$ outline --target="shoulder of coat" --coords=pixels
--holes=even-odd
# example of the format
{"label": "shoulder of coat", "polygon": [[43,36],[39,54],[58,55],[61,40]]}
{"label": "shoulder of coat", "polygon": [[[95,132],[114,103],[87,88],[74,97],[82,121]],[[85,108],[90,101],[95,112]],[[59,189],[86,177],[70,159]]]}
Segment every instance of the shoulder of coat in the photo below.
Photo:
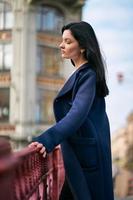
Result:
{"label": "shoulder of coat", "polygon": [[82,77],[83,76],[95,76],[96,74],[94,70],[90,68],[85,68],[87,69],[84,69],[78,72],[78,76]]}

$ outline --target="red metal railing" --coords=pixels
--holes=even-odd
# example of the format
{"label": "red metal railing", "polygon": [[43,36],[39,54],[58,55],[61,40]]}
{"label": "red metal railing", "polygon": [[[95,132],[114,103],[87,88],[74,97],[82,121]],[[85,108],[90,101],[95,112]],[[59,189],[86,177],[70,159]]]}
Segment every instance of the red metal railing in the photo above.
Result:
{"label": "red metal railing", "polygon": [[3,200],[58,200],[60,191],[64,180],[64,171],[60,148],[58,147],[44,159],[35,149],[28,148],[28,147],[16,153],[12,153],[9,143],[5,140],[1,140],[0,143],[0,198]]}

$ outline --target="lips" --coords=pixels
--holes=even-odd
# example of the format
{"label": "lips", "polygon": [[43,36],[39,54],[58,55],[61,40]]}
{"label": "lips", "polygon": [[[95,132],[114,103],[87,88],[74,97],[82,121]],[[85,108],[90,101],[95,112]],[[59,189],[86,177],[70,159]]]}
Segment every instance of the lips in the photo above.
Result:
{"label": "lips", "polygon": [[61,53],[64,54],[66,52],[63,50],[61,50]]}

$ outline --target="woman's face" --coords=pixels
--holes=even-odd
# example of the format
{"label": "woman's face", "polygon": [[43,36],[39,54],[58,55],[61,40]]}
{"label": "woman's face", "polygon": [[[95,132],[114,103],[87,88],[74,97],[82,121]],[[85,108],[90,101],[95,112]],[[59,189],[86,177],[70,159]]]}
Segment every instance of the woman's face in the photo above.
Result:
{"label": "woman's face", "polygon": [[62,41],[60,45],[59,46],[61,50],[62,59],[63,58],[65,58],[74,60],[78,59],[81,55],[81,48],[80,48],[78,43],[76,39],[73,36],[70,30],[65,30],[63,33],[62,37]]}

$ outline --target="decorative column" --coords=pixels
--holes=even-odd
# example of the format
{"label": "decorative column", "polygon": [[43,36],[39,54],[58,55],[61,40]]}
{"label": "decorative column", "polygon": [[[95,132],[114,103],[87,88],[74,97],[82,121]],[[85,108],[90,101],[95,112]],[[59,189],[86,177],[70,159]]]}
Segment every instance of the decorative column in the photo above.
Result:
{"label": "decorative column", "polygon": [[33,126],[35,122],[35,90],[36,84],[35,86],[36,80],[36,40],[35,13],[33,7],[29,5],[27,0],[12,0],[13,11],[14,15],[14,25],[12,35],[13,48],[14,62],[11,72],[11,77],[10,110],[10,123],[16,125],[16,132],[13,137],[20,140],[25,139],[29,136],[31,136],[33,131]]}

